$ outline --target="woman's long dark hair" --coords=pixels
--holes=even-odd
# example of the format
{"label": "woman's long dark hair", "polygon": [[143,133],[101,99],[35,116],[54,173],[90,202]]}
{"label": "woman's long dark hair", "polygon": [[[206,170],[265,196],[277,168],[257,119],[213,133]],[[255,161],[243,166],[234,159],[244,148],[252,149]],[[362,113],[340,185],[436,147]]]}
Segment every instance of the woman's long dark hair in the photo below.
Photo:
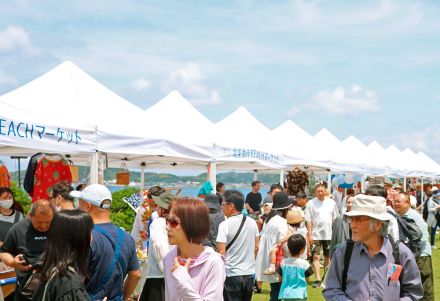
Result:
{"label": "woman's long dark hair", "polygon": [[79,275],[86,276],[88,271],[88,263],[92,228],[93,230],[93,222],[90,215],[80,210],[63,210],[55,215],[49,228],[48,237],[43,258],[43,265],[42,270],[43,280],[49,279],[54,272],[61,276],[67,274],[68,268],[71,265]]}
{"label": "woman's long dark hair", "polygon": [[273,210],[273,209],[269,212],[267,218],[265,219],[265,223],[268,223],[274,216],[278,215],[284,218],[286,217],[287,213],[290,209],[291,208],[287,208],[285,209]]}

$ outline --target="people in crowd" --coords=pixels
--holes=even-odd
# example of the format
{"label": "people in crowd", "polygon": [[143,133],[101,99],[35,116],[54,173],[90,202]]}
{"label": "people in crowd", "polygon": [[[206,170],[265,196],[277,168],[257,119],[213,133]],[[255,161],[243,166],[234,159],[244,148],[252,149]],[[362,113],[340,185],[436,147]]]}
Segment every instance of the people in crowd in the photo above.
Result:
{"label": "people in crowd", "polygon": [[86,289],[90,296],[92,301],[106,299],[110,300],[131,300],[131,296],[141,276],[134,240],[131,236],[120,228],[111,223],[110,218],[110,209],[112,201],[112,196],[109,190],[105,186],[98,184],[94,184],[87,186],[83,191],[72,191],[71,196],[79,199],[79,209],[89,213],[94,223],[93,237],[89,261],[89,276],[86,280]]}
{"label": "people in crowd", "polygon": [[[386,237],[387,233],[386,226],[391,217],[387,211],[385,198],[378,196],[369,196],[360,194],[353,198],[351,210],[345,213],[349,218],[351,227],[353,244],[344,243],[341,247],[336,249],[329,269],[323,294],[326,300],[384,300],[386,295],[386,300],[420,300],[423,295],[423,288],[421,283],[419,270],[415,258],[409,249],[402,243],[398,243],[397,248],[392,247],[394,243]],[[398,250],[399,257],[396,253],[392,250]],[[399,261],[395,262],[397,256]]]}
{"label": "people in crowd", "polygon": [[260,206],[262,202],[262,196],[260,192],[259,192],[261,185],[260,181],[253,181],[251,185],[252,187],[251,191],[246,195],[245,206],[249,214],[255,215],[259,215]]}
{"label": "people in crowd", "polygon": [[264,199],[262,203],[262,206],[267,203],[272,203],[273,201],[273,196],[277,193],[285,190],[283,188],[280,184],[276,183],[278,184],[272,184],[270,187],[270,189],[267,195]]}
{"label": "people in crowd", "polygon": [[333,200],[335,201],[338,209],[339,214],[343,213],[342,212],[342,202],[344,197],[344,193],[345,189],[339,184],[333,192],[332,195]]}
{"label": "people in crowd", "polygon": [[313,270],[308,261],[303,258],[303,255],[307,252],[305,251],[306,245],[306,239],[300,234],[293,234],[288,238],[287,243],[289,253],[289,257],[282,260],[280,265],[278,271],[282,280],[280,291],[278,298],[284,300],[307,300],[307,286],[306,277],[313,275]]}
{"label": "people in crowd", "polygon": [[[205,246],[209,246],[215,250],[217,250],[217,243],[216,241],[220,224],[226,219],[223,213],[222,206],[218,201],[218,195],[210,194],[205,198],[205,202],[209,210],[210,227],[209,232],[207,238],[201,243]],[[222,196],[222,200],[223,198],[225,196]]]}
{"label": "people in crowd", "polygon": [[[332,228],[332,236],[330,244],[330,258],[332,258],[335,250],[343,244],[346,240],[351,239],[351,231],[347,215],[344,214],[337,217],[334,222]],[[348,195],[346,199],[345,206],[346,207],[341,209],[345,213],[351,210],[353,195]]]}
{"label": "people in crowd", "polygon": [[0,187],[0,246],[2,245],[10,228],[15,224],[16,224],[23,219],[23,215],[21,212],[14,209],[14,198],[13,193],[11,189],[7,187]]}
{"label": "people in crowd", "polygon": [[394,200],[394,208],[397,213],[401,216],[405,216],[415,221],[416,225],[418,226],[422,233],[422,237],[421,244],[422,247],[420,255],[416,259],[417,264],[420,272],[422,285],[423,286],[424,294],[423,298],[420,300],[429,301],[434,301],[434,285],[432,265],[432,257],[431,259],[432,252],[429,240],[428,228],[421,215],[415,210],[411,206],[410,196],[406,193],[402,193],[404,192],[398,194]]}
{"label": "people in crowd", "polygon": [[[387,212],[391,213],[391,217],[388,223],[388,228],[387,230],[389,235],[396,241],[400,239],[399,231],[399,227],[398,223],[396,219],[392,214],[395,214],[393,207],[395,202],[391,201],[390,203],[390,199],[388,195],[389,189],[388,190],[383,187],[380,185],[371,185],[365,192],[366,195],[375,196],[380,196],[386,199],[387,208]],[[393,201],[396,195],[394,191],[392,192],[393,194],[392,199]]]}
{"label": "people in crowd", "polygon": [[439,225],[440,213],[440,190],[437,190],[432,193],[432,197],[429,198],[428,203],[428,216],[427,223],[429,227],[430,231],[430,244],[432,249],[436,249],[435,243],[435,239],[436,231]]}
{"label": "people in crowd", "polygon": [[[288,249],[287,242],[290,237],[295,234],[301,234],[306,240],[307,234],[307,230],[303,223],[304,219],[300,210],[296,209],[294,210],[290,210],[287,212],[286,219],[288,226],[288,230],[287,235],[281,238],[277,245],[270,250],[270,265],[267,269],[262,272],[266,275],[276,274],[277,253],[281,256],[277,260],[280,261],[284,257],[283,254],[288,255]],[[300,256],[304,259],[308,258],[307,257],[307,252],[302,252]],[[304,251],[306,250],[306,246],[304,246]]]}
{"label": "people in crowd", "polygon": [[342,215],[344,214],[347,207],[347,200],[349,197],[353,197],[355,194],[355,189],[352,188],[348,188],[344,197],[343,197],[341,210],[340,214]]}
{"label": "people in crowd", "polygon": [[33,301],[89,301],[90,299],[84,284],[84,279],[88,273],[88,262],[93,224],[90,215],[80,210],[64,210],[55,215],[51,223],[47,236],[47,241],[42,261],[41,278],[42,282],[33,296]]}
{"label": "people in crowd", "polygon": [[54,206],[55,207],[57,212],[61,211],[62,210],[71,210],[75,209],[74,203],[74,199],[71,195],[70,197],[70,192],[73,191],[73,187],[66,181],[61,181],[51,187],[51,193],[49,193],[49,201],[51,201]]}
{"label": "people in crowd", "polygon": [[279,192],[273,196],[273,204],[271,210],[264,223],[263,228],[264,234],[261,235],[261,241],[257,256],[256,271],[257,280],[270,283],[271,290],[270,295],[270,301],[278,300],[279,291],[281,286],[282,285],[277,274],[270,275],[264,275],[264,271],[270,266],[270,250],[277,245],[281,238],[286,236],[288,229],[286,218],[288,212],[292,205],[286,192]]}
{"label": "people in crowd", "polygon": [[318,184],[315,188],[316,197],[308,202],[305,215],[305,219],[307,224],[308,238],[311,247],[311,251],[313,258],[313,266],[316,277],[316,280],[312,287],[321,287],[321,282],[320,263],[319,263],[321,248],[324,256],[324,269],[326,269],[330,261],[330,245],[332,234],[332,226],[333,222],[339,214],[335,201],[330,198],[326,197],[326,187],[322,184]]}
{"label": "people in crowd", "polygon": [[220,224],[217,237],[217,249],[219,253],[225,256],[226,279],[224,285],[223,297],[225,301],[234,301],[238,300],[249,301],[252,299],[254,280],[255,282],[255,258],[257,254],[259,242],[259,232],[255,220],[245,216],[241,212],[244,206],[244,197],[242,193],[236,190],[227,190],[224,196],[224,200],[222,204],[224,215],[228,218]]}
{"label": "people in crowd", "polygon": [[30,300],[30,298],[25,296],[21,293],[24,283],[23,281],[31,269],[36,268],[39,264],[44,250],[48,232],[52,219],[55,214],[55,209],[51,203],[46,200],[40,200],[32,203],[29,216],[16,224],[11,228],[7,234],[3,244],[0,249],[0,258],[2,262],[16,270],[17,281],[14,300],[19,301]]}
{"label": "people in crowd", "polygon": [[166,227],[170,244],[175,245],[164,258],[165,296],[165,301],[188,300],[196,300],[217,301],[223,299],[223,286],[225,278],[225,266],[222,257],[210,247],[203,246],[202,242],[209,233],[209,210],[205,203],[199,200],[189,199],[180,199],[172,203],[170,212],[166,219],[167,225]]}
{"label": "people in crowd", "polygon": [[161,301],[165,300],[165,290],[164,273],[163,258],[168,252],[170,248],[166,227],[166,217],[168,216],[171,202],[176,196],[170,191],[164,191],[158,196],[152,196],[157,209],[158,216],[151,224],[149,231],[149,244],[148,253],[147,274],[145,283],[139,300],[141,301],[154,300]]}
{"label": "people in crowd", "polygon": [[297,193],[296,198],[296,206],[300,208],[303,212],[305,215],[305,212],[308,201],[306,193],[302,191],[301,191]]}
{"label": "people in crowd", "polygon": [[210,181],[206,181],[199,190],[198,193],[198,197],[202,199],[205,199],[207,195],[211,194],[211,193],[213,189],[212,185]]}
{"label": "people in crowd", "polygon": [[165,189],[159,186],[152,186],[147,192],[144,200],[136,214],[131,233],[131,235],[135,241],[144,240],[148,240],[148,231],[151,224],[158,216],[156,209],[156,205],[152,197],[154,196],[158,196],[163,193]]}
{"label": "people in crowd", "polygon": [[216,187],[216,194],[218,197],[219,205],[220,203],[220,206],[223,201],[223,199],[226,188],[225,184],[222,182],[217,182]]}

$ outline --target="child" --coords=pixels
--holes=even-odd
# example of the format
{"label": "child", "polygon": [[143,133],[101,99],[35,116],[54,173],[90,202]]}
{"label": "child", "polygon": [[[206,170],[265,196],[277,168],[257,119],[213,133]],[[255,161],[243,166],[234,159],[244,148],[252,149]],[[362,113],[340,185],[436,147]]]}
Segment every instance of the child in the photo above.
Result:
{"label": "child", "polygon": [[306,240],[301,234],[295,234],[290,236],[287,242],[288,248],[291,256],[282,260],[281,264],[278,268],[278,272],[282,281],[280,292],[278,298],[287,301],[292,301],[307,300],[307,286],[306,277],[313,275],[313,269],[307,261],[299,257],[305,252]]}
{"label": "child", "polygon": [[[281,262],[283,255],[282,249],[284,249],[284,253],[288,253],[287,252],[286,248],[282,248],[283,244],[287,242],[290,236],[294,234],[301,234],[305,239],[307,234],[307,230],[303,224],[304,218],[301,211],[297,209],[289,211],[286,216],[287,224],[288,222],[289,227],[287,235],[280,240],[278,246],[272,248],[270,252],[270,257],[271,263],[269,267],[262,274],[269,275],[274,274],[276,271],[275,266]],[[301,258],[306,259],[307,257],[307,252],[304,252],[301,256]]]}

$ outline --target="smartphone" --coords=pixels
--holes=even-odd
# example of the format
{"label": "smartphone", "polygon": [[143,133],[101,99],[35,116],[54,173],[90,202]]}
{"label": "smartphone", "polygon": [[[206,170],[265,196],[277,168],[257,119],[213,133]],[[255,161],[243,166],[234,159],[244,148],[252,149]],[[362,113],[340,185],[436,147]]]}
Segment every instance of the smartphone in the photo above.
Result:
{"label": "smartphone", "polygon": [[26,263],[22,265],[29,265],[31,264],[28,258],[23,254],[20,256],[22,258],[20,259]]}

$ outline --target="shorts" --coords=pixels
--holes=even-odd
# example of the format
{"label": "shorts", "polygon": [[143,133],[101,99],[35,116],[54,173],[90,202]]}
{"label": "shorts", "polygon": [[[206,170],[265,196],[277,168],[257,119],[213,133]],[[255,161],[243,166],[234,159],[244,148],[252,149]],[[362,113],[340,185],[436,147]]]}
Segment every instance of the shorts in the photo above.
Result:
{"label": "shorts", "polygon": [[330,240],[314,240],[311,250],[312,256],[316,254],[319,255],[321,251],[321,246],[325,257],[329,257],[330,253]]}

